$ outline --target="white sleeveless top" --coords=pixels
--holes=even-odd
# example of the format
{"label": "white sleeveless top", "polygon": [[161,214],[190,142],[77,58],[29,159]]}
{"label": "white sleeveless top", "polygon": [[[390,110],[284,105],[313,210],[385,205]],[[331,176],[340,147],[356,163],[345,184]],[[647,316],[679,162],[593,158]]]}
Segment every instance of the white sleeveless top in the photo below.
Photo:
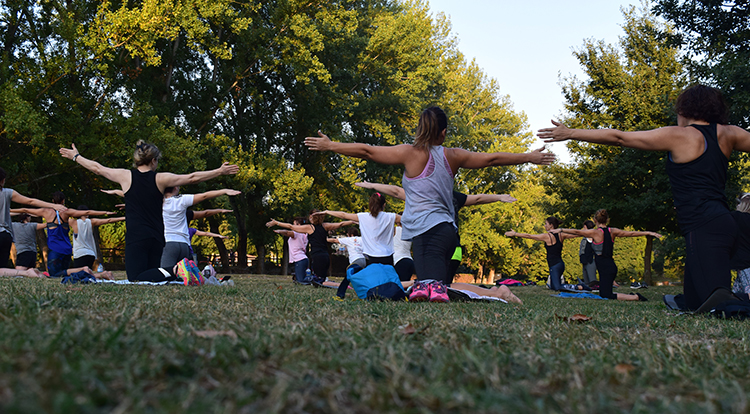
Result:
{"label": "white sleeveless top", "polygon": [[85,256],[96,256],[96,248],[93,233],[93,227],[90,219],[77,219],[78,234],[74,235],[72,248],[74,259]]}

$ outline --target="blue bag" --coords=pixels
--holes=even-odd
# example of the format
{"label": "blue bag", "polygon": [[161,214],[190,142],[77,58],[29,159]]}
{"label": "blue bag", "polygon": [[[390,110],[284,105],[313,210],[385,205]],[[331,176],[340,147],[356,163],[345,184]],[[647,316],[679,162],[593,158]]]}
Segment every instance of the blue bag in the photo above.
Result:
{"label": "blue bag", "polygon": [[351,284],[357,295],[360,299],[371,300],[403,300],[407,297],[400,280],[393,266],[381,264],[372,264],[363,269],[359,270],[359,267],[352,267],[347,270],[346,278],[341,284],[338,295],[343,299],[346,289],[346,285]]}

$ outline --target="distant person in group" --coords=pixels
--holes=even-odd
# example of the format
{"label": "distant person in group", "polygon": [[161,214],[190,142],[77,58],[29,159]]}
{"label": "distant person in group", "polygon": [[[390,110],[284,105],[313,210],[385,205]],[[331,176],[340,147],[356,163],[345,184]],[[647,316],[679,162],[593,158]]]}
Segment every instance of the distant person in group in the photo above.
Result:
{"label": "distant person in group", "polygon": [[[64,211],[68,209],[63,205],[45,202],[34,198],[27,197],[11,189],[5,187],[7,175],[6,171],[0,167],[0,276],[38,276],[32,269],[22,270],[13,269],[6,271],[9,266],[10,251],[13,243],[13,230],[11,218],[11,202],[39,208],[49,208],[58,211]],[[23,271],[23,275],[18,273]]]}
{"label": "distant person in group", "polygon": [[613,293],[613,286],[618,270],[613,257],[613,250],[614,242],[617,237],[638,237],[649,236],[661,238],[661,234],[650,231],[627,231],[612,227],[608,227],[609,219],[608,212],[604,209],[600,209],[595,213],[594,218],[596,228],[583,230],[573,229],[558,228],[552,231],[561,235],[570,235],[582,237],[587,237],[593,239],[593,245],[601,245],[601,252],[595,254],[595,259],[596,267],[599,273],[599,293],[601,297],[609,299],[635,301],[637,300],[646,301],[645,297],[638,293],[630,294]]}
{"label": "distant person in group", "polygon": [[14,239],[14,243],[16,247],[16,255],[15,268],[19,270],[26,270],[36,268],[38,253],[36,240],[37,238],[37,231],[45,228],[47,223],[36,223],[30,221],[31,215],[22,213],[17,216],[18,222],[13,222],[12,224]]}
{"label": "distant person in group", "polygon": [[159,267],[167,269],[172,267],[184,258],[192,259],[188,220],[186,215],[188,208],[203,201],[215,198],[223,195],[232,196],[239,195],[240,191],[229,189],[223,189],[210,191],[193,195],[189,194],[180,194],[180,186],[165,187],[163,208],[164,236],[166,242],[161,258]]}
{"label": "distant person in group", "polygon": [[[63,277],[69,275],[67,271],[71,266],[71,259],[73,251],[70,239],[70,227],[69,220],[87,216],[98,216],[115,214],[111,211],[66,209],[63,213],[50,208],[20,208],[18,209],[13,209],[14,212],[30,214],[36,216],[43,217],[47,223],[47,245],[48,249],[47,260],[47,269],[50,277]],[[61,191],[57,191],[52,195],[52,199],[55,204],[64,205],[66,200],[65,196]],[[83,266],[73,266],[73,268],[83,268]]]}
{"label": "distant person in group", "polygon": [[556,217],[552,216],[546,219],[543,225],[545,233],[537,234],[520,233],[512,230],[505,233],[505,237],[517,237],[544,242],[549,270],[549,289],[557,291],[562,290],[564,282],[563,278],[565,267],[562,257],[563,241],[570,238],[579,237],[575,235],[564,233],[560,234],[552,232],[559,227],[560,222]]}
{"label": "distant person in group", "polygon": [[[93,228],[107,224],[124,221],[126,217],[117,217],[102,219],[90,218],[87,214],[78,218],[69,217],[69,225],[73,232],[73,262],[71,267],[76,268],[85,266],[94,269],[94,264],[97,254],[97,244],[94,237]],[[95,272],[96,277],[111,279],[112,275],[111,272]],[[85,211],[89,208],[84,205],[79,205],[78,210]]]}
{"label": "distant person in group", "polygon": [[[274,232],[288,238],[287,244],[288,250],[289,263],[293,270],[293,278],[294,282],[307,285],[311,283],[306,274],[309,267],[309,260],[307,256],[308,234],[303,232],[299,232],[292,230],[286,230],[276,229]],[[293,221],[293,226],[301,226],[305,224],[305,217],[295,217]]]}
{"label": "distant person in group", "polygon": [[165,244],[162,210],[164,192],[166,188],[198,183],[224,175],[236,174],[239,170],[238,166],[223,162],[221,167],[211,170],[181,175],[156,171],[161,153],[155,145],[138,140],[134,154],[134,169],[110,168],[82,156],[73,144],[71,149],[61,147],[60,152],[63,157],[70,159],[92,172],[119,184],[124,193],[126,208],[126,224],[125,257],[127,278],[133,282],[143,271],[159,267],[163,249]]}
{"label": "distant person in group", "polygon": [[[449,271],[451,257],[458,243],[452,197],[454,177],[460,168],[480,168],[492,166],[524,164],[528,162],[545,165],[554,161],[555,155],[542,152],[543,148],[525,154],[499,153],[476,153],[457,148],[446,148],[442,146],[447,135],[448,117],[439,107],[429,107],[420,114],[414,143],[392,146],[375,146],[359,143],[346,143],[334,142],[319,131],[319,137],[307,137],[304,142],[310,149],[318,151],[329,151],[390,165],[404,165],[404,174],[402,180],[406,201],[402,223],[404,240],[411,240],[416,273],[418,281],[445,277]],[[410,300],[448,301],[446,287],[442,282],[420,283],[413,285],[410,295]]]}
{"label": "distant person in group", "polygon": [[[486,194],[468,195],[452,190],[452,196],[454,211],[454,223],[458,229],[459,223],[459,211],[462,207],[500,202],[513,202],[517,200],[513,197],[506,194]],[[354,184],[363,188],[373,189],[382,193],[401,200],[405,200],[405,193],[402,187],[394,185],[383,184],[364,182]],[[463,256],[463,248],[460,244],[460,238],[452,256],[448,273],[443,280],[446,284],[452,283]],[[401,238],[399,228],[399,234],[395,237]],[[409,278],[408,280],[412,277],[409,273]],[[409,248],[411,247],[411,243],[409,243]]]}
{"label": "distant person in group", "polygon": [[393,266],[393,247],[394,225],[401,222],[401,216],[397,214],[383,211],[387,200],[381,193],[374,193],[368,198],[369,212],[353,213],[326,210],[316,214],[325,214],[342,219],[352,221],[359,224],[359,228],[362,235],[362,250],[367,265],[375,263]]}
{"label": "distant person in group", "polygon": [[346,246],[349,263],[347,269],[355,266],[360,269],[366,267],[366,260],[363,251],[363,242],[360,233],[356,227],[349,227],[347,230],[347,237],[337,237],[329,238],[328,242],[341,244]]}
{"label": "distant person in group", "polygon": [[[595,253],[593,245],[593,239],[584,237],[582,237],[579,249],[579,259],[582,266],[582,280],[584,284],[591,286],[597,282],[597,277],[595,259]],[[583,224],[582,230],[590,229],[594,228],[594,222],[590,220],[586,220]],[[600,248],[602,245],[596,245]],[[602,254],[600,250],[598,254]]]}
{"label": "distant person in group", "polygon": [[317,277],[316,282],[322,284],[327,278],[330,265],[330,256],[328,246],[328,232],[338,230],[339,228],[355,224],[355,221],[344,221],[336,223],[332,223],[324,222],[324,214],[319,214],[319,210],[313,208],[308,217],[310,224],[296,225],[272,220],[266,223],[267,227],[277,226],[300,233],[307,234],[310,247],[310,255],[311,267],[313,274]]}
{"label": "distant person in group", "polygon": [[677,125],[647,131],[625,132],[613,129],[570,129],[558,122],[553,121],[554,127],[540,130],[537,136],[547,142],[556,142],[570,139],[608,145],[621,146],[651,151],[668,151],[666,170],[670,179],[678,223],[686,241],[686,256],[684,278],[684,301],[687,309],[696,310],[716,291],[729,292],[731,288],[731,268],[750,268],[750,220],[740,212],[729,210],[725,191],[728,163],[733,151],[750,152],[750,132],[740,127],[729,125],[727,106],[719,90],[703,85],[695,85],[684,90],[676,100]]}

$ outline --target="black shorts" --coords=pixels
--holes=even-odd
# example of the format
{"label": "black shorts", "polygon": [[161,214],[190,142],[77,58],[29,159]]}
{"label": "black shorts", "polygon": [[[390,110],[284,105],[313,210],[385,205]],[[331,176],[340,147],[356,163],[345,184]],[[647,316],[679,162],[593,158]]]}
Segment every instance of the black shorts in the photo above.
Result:
{"label": "black shorts", "polygon": [[86,255],[84,256],[79,257],[73,259],[73,262],[70,267],[73,268],[77,268],[87,266],[93,271],[93,266],[96,259],[95,256],[91,255]]}
{"label": "black shorts", "polygon": [[28,251],[17,254],[16,261],[15,265],[24,267],[29,268],[35,268],[37,259],[37,252],[33,251]]}

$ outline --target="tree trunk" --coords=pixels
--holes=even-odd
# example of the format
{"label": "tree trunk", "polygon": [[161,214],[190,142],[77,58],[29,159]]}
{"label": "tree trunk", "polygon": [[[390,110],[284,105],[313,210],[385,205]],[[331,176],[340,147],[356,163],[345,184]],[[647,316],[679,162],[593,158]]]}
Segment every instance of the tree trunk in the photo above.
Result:
{"label": "tree trunk", "polygon": [[480,264],[479,263],[477,274],[475,280],[480,280],[480,284],[483,279],[483,266]]}
{"label": "tree trunk", "polygon": [[493,268],[491,268],[489,272],[489,274],[486,279],[487,280],[482,282],[484,283],[487,284],[492,284],[494,283],[495,275],[495,269]]}
{"label": "tree trunk", "polygon": [[646,236],[646,244],[644,254],[644,269],[643,282],[650,286],[652,285],[652,274],[651,270],[652,258],[653,240],[653,236]]}
{"label": "tree trunk", "polygon": [[283,244],[282,251],[283,249],[282,257],[282,261],[281,265],[282,269],[282,275],[286,276],[288,273],[289,256],[288,255],[288,244],[289,238],[285,237],[283,237],[284,242]]}
{"label": "tree trunk", "polygon": [[258,263],[258,273],[261,274],[265,274],[265,266],[266,250],[265,245],[262,244],[258,245],[256,243],[257,257],[256,259]]}

